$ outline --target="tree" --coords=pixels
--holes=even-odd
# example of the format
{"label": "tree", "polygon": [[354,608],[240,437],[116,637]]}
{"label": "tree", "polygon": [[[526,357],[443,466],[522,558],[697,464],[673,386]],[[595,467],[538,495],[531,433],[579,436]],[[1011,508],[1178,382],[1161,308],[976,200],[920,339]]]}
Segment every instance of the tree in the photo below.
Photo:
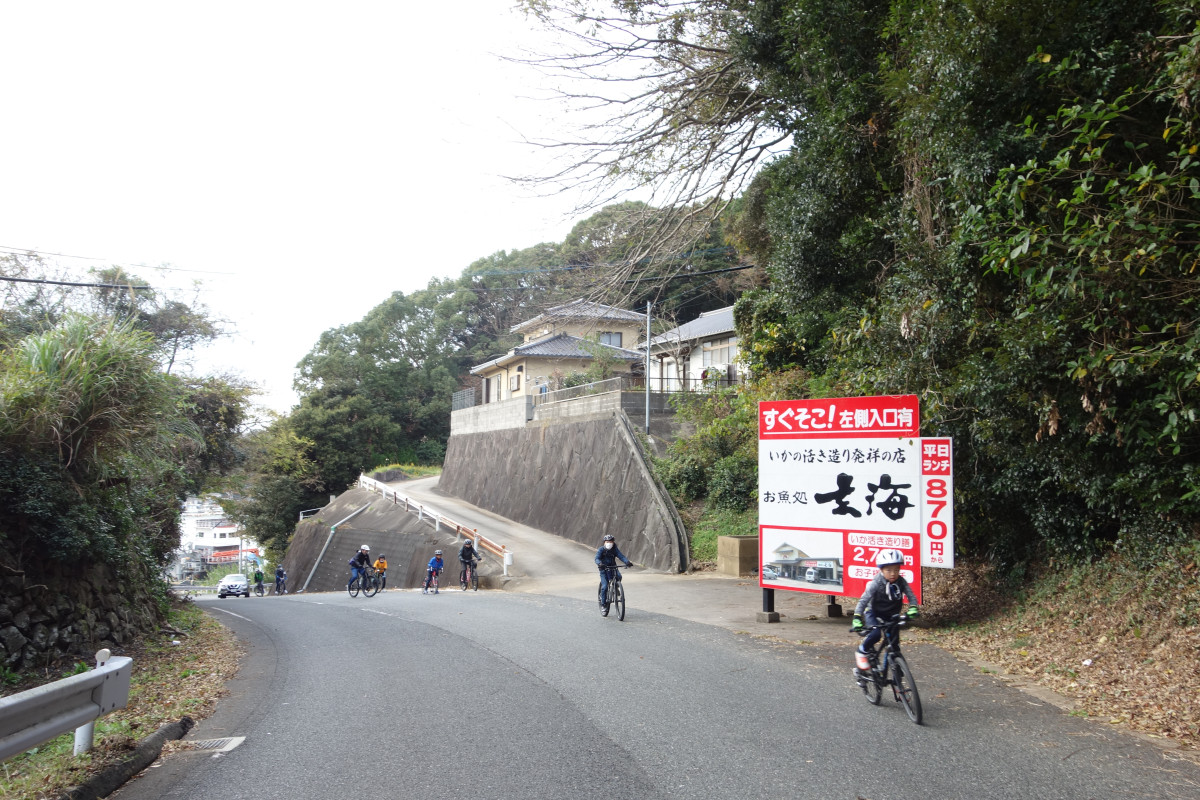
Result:
{"label": "tree", "polygon": [[741,191],[760,163],[788,140],[787,109],[761,87],[749,63],[736,52],[737,23],[745,5],[739,2],[643,0],[596,4],[586,0],[526,1],[526,13],[573,44],[568,53],[532,56],[520,60],[560,83],[556,95],[571,111],[570,118],[586,120],[573,138],[532,140],[559,157],[549,174],[519,179],[553,192],[582,192],[586,198],[577,210],[597,210],[631,194],[648,192],[650,202],[676,210],[656,217],[655,224],[643,227],[611,279],[614,286],[627,279],[635,264],[644,260],[685,251],[704,237],[729,200]]}
{"label": "tree", "polygon": [[99,282],[109,285],[99,287],[94,290],[93,309],[97,314],[132,320],[140,328],[150,333],[158,344],[159,356],[167,373],[171,373],[177,359],[197,346],[223,336],[223,324],[212,317],[208,310],[194,298],[189,304],[150,288],[134,288],[146,285],[141,279],[118,266],[93,271]]}
{"label": "tree", "polygon": [[145,566],[158,565],[178,544],[177,518],[182,489],[179,458],[203,447],[196,427],[179,410],[177,385],[154,364],[152,338],[127,324],[70,315],[51,330],[21,340],[0,355],[0,463],[0,496],[4,497],[1,531],[16,559],[42,552],[72,562],[96,559],[117,567],[128,557]]}

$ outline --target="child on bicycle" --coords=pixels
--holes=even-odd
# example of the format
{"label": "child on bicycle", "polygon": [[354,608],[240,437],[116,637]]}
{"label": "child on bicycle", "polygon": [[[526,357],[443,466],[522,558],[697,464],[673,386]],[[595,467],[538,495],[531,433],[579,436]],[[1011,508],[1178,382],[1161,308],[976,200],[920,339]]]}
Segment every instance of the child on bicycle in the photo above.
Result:
{"label": "child on bicycle", "polygon": [[263,587],[264,576],[261,568],[257,568],[253,574],[253,578],[256,590],[261,594]]}
{"label": "child on bicycle", "polygon": [[[904,556],[899,550],[889,549],[878,552],[876,560],[879,571],[868,584],[854,611],[851,630],[862,635],[865,628],[869,628],[856,651],[856,677],[868,671],[876,655],[875,647],[883,632],[875,626],[898,615],[906,598],[910,605],[906,615],[911,619],[919,615],[916,597],[905,578],[900,575],[900,568],[904,563]],[[898,646],[899,631],[894,631],[888,635],[894,638],[893,644]]]}
{"label": "child on bicycle", "polygon": [[278,594],[286,593],[286,573],[282,565],[278,565],[275,572],[275,593]]}
{"label": "child on bicycle", "polygon": [[383,591],[386,587],[386,571],[388,567],[388,563],[384,554],[381,554],[374,562],[373,567],[380,577],[380,591]]}
{"label": "child on bicycle", "polygon": [[[596,552],[594,563],[598,566],[600,573],[600,583],[599,598],[606,598],[610,572],[614,573],[617,581],[621,580],[620,574],[614,569],[618,560],[622,561],[627,568],[632,566],[631,562],[619,549],[615,543],[615,538],[612,534],[604,536],[602,544]],[[602,611],[603,615],[607,616],[608,610],[606,606]]]}
{"label": "child on bicycle", "polygon": [[477,562],[482,560],[475,549],[473,541],[468,538],[461,547],[458,554],[458,559],[460,562],[460,582],[465,588],[466,582],[466,571],[469,565],[473,570]]}
{"label": "child on bicycle", "polygon": [[[433,577],[439,575],[444,566],[442,557],[443,551],[439,548],[430,560],[427,567],[427,572],[423,586],[422,594],[427,594]],[[434,586],[434,594],[438,593],[438,587]]]}

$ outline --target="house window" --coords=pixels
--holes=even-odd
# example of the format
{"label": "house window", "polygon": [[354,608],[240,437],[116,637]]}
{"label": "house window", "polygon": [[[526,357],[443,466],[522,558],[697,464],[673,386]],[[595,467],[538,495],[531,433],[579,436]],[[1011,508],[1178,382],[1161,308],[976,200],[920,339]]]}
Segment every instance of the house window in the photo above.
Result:
{"label": "house window", "polygon": [[516,392],[520,391],[520,385],[521,376],[519,373],[514,375],[510,376],[510,392],[516,393]]}
{"label": "house window", "polygon": [[598,339],[599,343],[616,347],[622,347],[622,332],[601,332]]}
{"label": "house window", "polygon": [[737,354],[736,336],[727,338],[704,343],[702,347],[702,366],[733,363]]}

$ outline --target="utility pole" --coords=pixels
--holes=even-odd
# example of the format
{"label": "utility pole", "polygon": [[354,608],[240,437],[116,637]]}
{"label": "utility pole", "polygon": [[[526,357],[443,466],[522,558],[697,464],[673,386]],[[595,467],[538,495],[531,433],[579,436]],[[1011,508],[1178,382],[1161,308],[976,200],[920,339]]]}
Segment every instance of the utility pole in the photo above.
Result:
{"label": "utility pole", "polygon": [[651,323],[651,302],[647,300],[646,313],[646,352],[645,375],[645,432],[648,437],[650,434],[650,375]]}

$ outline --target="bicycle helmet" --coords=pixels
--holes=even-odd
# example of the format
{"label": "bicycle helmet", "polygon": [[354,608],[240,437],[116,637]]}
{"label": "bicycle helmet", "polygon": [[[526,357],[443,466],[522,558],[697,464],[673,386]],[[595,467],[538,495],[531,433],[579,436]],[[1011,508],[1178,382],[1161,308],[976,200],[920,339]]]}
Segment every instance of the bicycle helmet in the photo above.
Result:
{"label": "bicycle helmet", "polygon": [[879,552],[876,558],[876,565],[880,568],[887,566],[900,565],[904,565],[904,556],[900,551],[892,549],[887,549]]}
{"label": "bicycle helmet", "polygon": [[442,555],[443,553],[443,551],[439,549],[435,551],[435,555]]}
{"label": "bicycle helmet", "polygon": [[615,541],[615,537],[610,534],[603,537],[603,541],[607,542],[611,541]]}
{"label": "bicycle helmet", "polygon": [[370,548],[367,544],[363,544],[360,549],[360,550],[369,552]]}

